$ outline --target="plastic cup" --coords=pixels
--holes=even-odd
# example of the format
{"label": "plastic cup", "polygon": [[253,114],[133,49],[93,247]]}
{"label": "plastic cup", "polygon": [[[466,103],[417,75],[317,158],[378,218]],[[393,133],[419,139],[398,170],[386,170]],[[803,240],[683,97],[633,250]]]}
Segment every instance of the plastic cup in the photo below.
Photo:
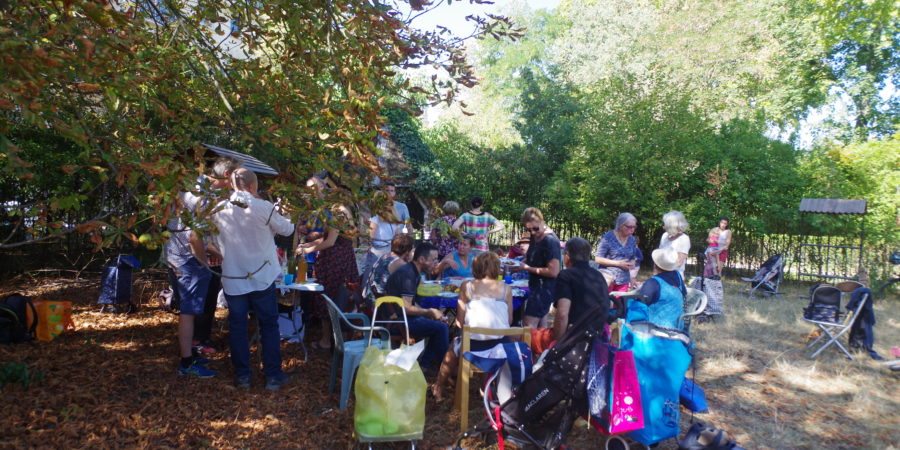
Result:
{"label": "plastic cup", "polygon": [[506,275],[504,278],[504,282],[507,284],[512,284],[513,280],[511,275]]}
{"label": "plastic cup", "polygon": [[289,285],[293,284],[295,275],[291,274],[288,274],[284,275],[284,283],[285,285]]}

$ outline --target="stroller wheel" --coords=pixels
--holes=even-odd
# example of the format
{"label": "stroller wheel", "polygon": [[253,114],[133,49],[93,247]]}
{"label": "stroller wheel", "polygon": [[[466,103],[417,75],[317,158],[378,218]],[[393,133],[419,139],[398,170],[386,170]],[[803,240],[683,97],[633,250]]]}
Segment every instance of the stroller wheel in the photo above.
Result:
{"label": "stroller wheel", "polygon": [[608,437],[605,443],[605,450],[629,450],[629,445],[625,439],[617,435],[613,435]]}

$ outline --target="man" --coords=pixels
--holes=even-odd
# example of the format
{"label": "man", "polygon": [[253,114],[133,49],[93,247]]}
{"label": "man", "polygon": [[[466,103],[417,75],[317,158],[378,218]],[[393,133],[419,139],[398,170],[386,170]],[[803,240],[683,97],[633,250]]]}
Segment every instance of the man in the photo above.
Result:
{"label": "man", "polygon": [[434,374],[449,346],[449,330],[447,324],[443,322],[443,315],[440,310],[433,308],[425,309],[418,306],[417,289],[422,274],[431,273],[437,264],[438,250],[433,244],[424,241],[415,249],[412,262],[400,267],[389,277],[385,288],[387,295],[401,297],[404,301],[404,308],[407,314],[410,335],[417,339],[429,338],[426,347],[419,359],[420,364],[424,370]]}
{"label": "man", "polygon": [[[206,295],[211,275],[206,267],[207,263],[206,250],[202,239],[197,232],[188,228],[177,214],[167,224],[167,228],[171,235],[164,245],[164,259],[169,266],[168,277],[173,290],[173,294],[180,303],[178,327],[178,337],[180,362],[176,372],[180,375],[189,375],[201,378],[211,378],[217,373],[205,366],[206,360],[192,355],[192,342],[194,334],[195,317],[203,314]],[[181,192],[178,197],[176,208],[182,208],[190,214],[195,212],[201,198],[189,192]]]}
{"label": "man", "polygon": [[591,244],[583,238],[575,237],[566,242],[564,258],[565,269],[559,273],[553,293],[556,309],[556,313],[553,324],[553,339],[558,341],[572,323],[570,317],[576,320],[583,317],[598,305],[602,307],[597,315],[595,320],[605,322],[607,318],[609,307],[608,287],[604,277],[599,271],[592,269],[589,263],[591,256]]}
{"label": "man", "polygon": [[[207,245],[207,253],[211,274],[205,298],[203,313],[195,318],[193,341],[193,349],[195,354],[210,354],[216,352],[211,343],[211,333],[215,320],[215,314],[221,282],[220,277],[222,260],[220,251],[214,243],[210,242]],[[224,190],[232,191],[231,176],[234,171],[242,166],[241,161],[228,157],[219,157],[212,166],[212,176],[206,177],[210,190],[209,194],[213,199]]]}
{"label": "man", "polygon": [[407,205],[394,199],[396,195],[396,187],[392,181],[384,184],[383,192],[393,206],[394,214],[396,221],[377,215],[373,215],[370,221],[369,235],[371,244],[362,268],[363,279],[367,279],[370,271],[375,262],[381,257],[389,252],[391,240],[397,235],[403,233],[409,233],[411,230],[407,224],[410,218],[410,216]]}
{"label": "man", "polygon": [[235,386],[243,388],[250,388],[251,367],[249,363],[250,353],[248,337],[248,314],[252,310],[258,319],[261,337],[266,389],[277,390],[288,380],[281,368],[280,337],[277,320],[278,314],[274,282],[281,270],[274,240],[274,234],[289,235],[293,233],[294,225],[276,211],[276,205],[257,197],[258,188],[256,175],[251,170],[240,168],[233,173],[232,180],[235,190],[229,199],[219,205],[222,209],[213,217],[219,231],[218,240],[223,259],[222,266],[222,283],[229,309],[229,339],[232,363],[235,369]]}

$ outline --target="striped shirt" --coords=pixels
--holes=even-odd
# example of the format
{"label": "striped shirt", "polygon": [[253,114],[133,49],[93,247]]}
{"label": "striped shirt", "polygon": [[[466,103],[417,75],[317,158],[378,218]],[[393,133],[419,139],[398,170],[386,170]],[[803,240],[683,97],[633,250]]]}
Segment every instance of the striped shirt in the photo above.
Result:
{"label": "striped shirt", "polygon": [[472,234],[475,238],[475,245],[473,249],[485,251],[489,251],[488,240],[488,234],[497,220],[491,213],[483,212],[477,215],[470,212],[465,212],[460,218],[462,222],[461,230],[465,233]]}

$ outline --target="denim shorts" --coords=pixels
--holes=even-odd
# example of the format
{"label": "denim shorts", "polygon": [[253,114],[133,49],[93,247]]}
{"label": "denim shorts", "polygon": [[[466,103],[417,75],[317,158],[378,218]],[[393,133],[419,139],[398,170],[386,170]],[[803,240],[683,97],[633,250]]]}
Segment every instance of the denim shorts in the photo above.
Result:
{"label": "denim shorts", "polygon": [[193,257],[175,270],[173,291],[175,290],[180,299],[180,314],[198,315],[203,313],[206,295],[212,273]]}
{"label": "denim shorts", "polygon": [[530,291],[526,304],[524,314],[531,317],[542,318],[549,312],[550,308],[554,301],[552,293],[555,285],[555,278],[548,280],[543,280],[539,287]]}

